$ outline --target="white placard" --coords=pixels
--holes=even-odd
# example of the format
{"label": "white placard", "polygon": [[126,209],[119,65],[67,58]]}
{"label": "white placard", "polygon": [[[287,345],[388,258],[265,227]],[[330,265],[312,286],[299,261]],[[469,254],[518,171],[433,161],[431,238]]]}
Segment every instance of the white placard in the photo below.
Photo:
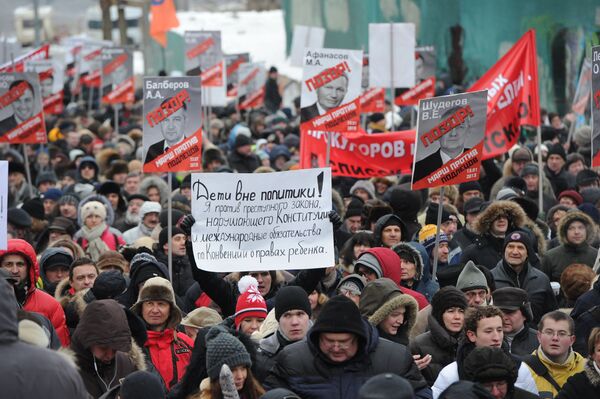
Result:
{"label": "white placard", "polygon": [[8,161],[0,161],[0,181],[5,183],[0,183],[0,250],[7,250],[7,226],[8,186]]}
{"label": "white placard", "polygon": [[216,272],[255,271],[287,269],[307,269],[334,266],[333,228],[327,215],[332,208],[331,195],[331,169],[323,168],[261,174],[240,174],[196,173],[192,174],[192,213],[197,221],[192,229],[192,238],[195,260],[200,269]]}
{"label": "white placard", "polygon": [[294,28],[290,52],[290,61],[293,66],[303,67],[304,51],[307,48],[315,48],[313,49],[323,48],[325,36],[325,29],[320,27],[313,27],[297,25]]}
{"label": "white placard", "polygon": [[369,56],[372,61],[369,67],[369,81],[370,87],[383,87],[387,88],[410,87],[415,86],[415,25],[411,23],[380,23],[378,24],[369,24]]}

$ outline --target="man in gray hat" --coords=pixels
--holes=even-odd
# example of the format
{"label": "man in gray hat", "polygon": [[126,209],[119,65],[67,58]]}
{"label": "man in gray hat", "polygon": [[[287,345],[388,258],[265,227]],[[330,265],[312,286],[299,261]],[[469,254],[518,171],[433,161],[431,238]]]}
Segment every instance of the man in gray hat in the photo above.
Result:
{"label": "man in gray hat", "polygon": [[472,261],[468,261],[459,276],[456,285],[457,288],[465,293],[469,307],[484,306],[490,304],[490,289],[488,285],[487,280],[484,274]]}
{"label": "man in gray hat", "polygon": [[505,341],[507,342],[510,353],[519,356],[527,355],[534,351],[538,346],[537,331],[529,327],[527,323],[533,322],[533,315],[526,291],[520,288],[512,287],[505,287],[495,290],[492,294],[494,305],[498,307],[502,311],[503,327]]}

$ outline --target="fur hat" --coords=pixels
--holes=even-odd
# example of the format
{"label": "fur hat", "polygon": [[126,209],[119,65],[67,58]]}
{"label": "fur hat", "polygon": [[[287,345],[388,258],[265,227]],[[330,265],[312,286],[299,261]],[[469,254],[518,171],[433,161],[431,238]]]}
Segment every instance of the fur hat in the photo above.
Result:
{"label": "fur hat", "polygon": [[105,206],[101,202],[95,201],[90,201],[81,207],[81,221],[85,221],[89,215],[95,215],[100,216],[102,220],[106,220],[107,212]]}
{"label": "fur hat", "polygon": [[358,395],[358,399],[378,399],[382,398],[391,399],[415,399],[414,390],[411,384],[404,378],[395,374],[387,373],[383,373],[372,377],[363,384],[359,390]]}
{"label": "fur hat", "polygon": [[129,264],[122,254],[118,252],[114,251],[106,251],[100,255],[96,263],[99,271],[102,271],[103,269],[117,267],[121,270],[122,273],[125,273],[129,271]]}
{"label": "fur hat", "polygon": [[218,379],[222,365],[226,364],[231,368],[242,366],[251,367],[252,363],[250,355],[243,344],[237,338],[230,334],[222,326],[215,326],[210,329],[206,337],[206,367],[209,378],[213,380]]}
{"label": "fur hat", "polygon": [[182,315],[181,311],[176,304],[175,296],[173,288],[169,280],[161,277],[152,277],[146,281],[139,293],[137,302],[132,306],[131,310],[140,316],[142,316],[142,303],[149,301],[163,301],[169,303],[170,307],[170,314],[165,327],[174,329],[182,320]]}
{"label": "fur hat", "polygon": [[145,201],[140,208],[139,213],[141,219],[143,219],[146,214],[149,213],[156,213],[160,214],[162,210],[160,203],[151,201]]}
{"label": "fur hat", "polygon": [[469,307],[464,293],[455,287],[451,286],[446,286],[437,291],[432,298],[431,303],[431,314],[441,326],[444,326],[443,315],[447,309],[455,307],[465,310]]}
{"label": "fur hat", "polygon": [[359,180],[354,183],[354,184],[350,189],[350,195],[354,195],[356,190],[361,189],[367,192],[371,200],[376,198],[375,193],[375,188],[372,182],[368,180]]}
{"label": "fur hat", "polygon": [[248,275],[244,275],[238,282],[238,288],[240,295],[237,300],[235,318],[235,323],[236,329],[239,329],[242,321],[247,318],[252,317],[267,318],[267,307],[264,299],[258,290],[258,283],[256,279]]}
{"label": "fur hat", "polygon": [[517,363],[507,354],[505,353],[503,349],[484,346],[473,349],[463,362],[463,369],[464,375],[460,378],[481,383],[496,381],[507,381],[510,392],[517,379],[518,373]]}

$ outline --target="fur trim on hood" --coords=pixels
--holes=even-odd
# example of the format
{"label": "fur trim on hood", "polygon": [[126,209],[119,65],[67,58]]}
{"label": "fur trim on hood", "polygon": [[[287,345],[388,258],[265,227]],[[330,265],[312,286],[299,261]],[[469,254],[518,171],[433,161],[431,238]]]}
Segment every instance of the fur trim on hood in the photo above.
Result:
{"label": "fur trim on hood", "polygon": [[165,205],[168,201],[168,197],[170,194],[170,190],[167,184],[164,180],[157,176],[151,176],[153,175],[145,177],[140,184],[139,191],[141,194],[148,195],[148,189],[154,186],[158,188],[160,192],[161,201],[161,205]]}
{"label": "fur trim on hood", "polygon": [[79,226],[83,226],[84,222],[81,217],[81,210],[83,206],[87,203],[91,201],[96,201],[100,202],[105,205],[106,211],[107,211],[106,216],[106,226],[112,226],[115,216],[110,202],[105,196],[98,194],[91,194],[85,198],[79,203],[77,213],[77,221]]}
{"label": "fur trim on hood", "polygon": [[527,220],[527,216],[521,207],[517,204],[511,201],[495,201],[487,208],[483,212],[479,214],[473,225],[473,231],[480,235],[489,234],[493,223],[499,216],[506,216],[509,221],[509,226],[508,231],[523,227]]}
{"label": "fur trim on hood", "polygon": [[558,225],[557,230],[559,240],[561,244],[567,244],[567,230],[570,224],[575,221],[580,221],[585,225],[587,233],[586,240],[587,243],[590,244],[595,241],[596,235],[596,229],[595,224],[591,218],[586,214],[580,211],[569,211],[562,217]]}
{"label": "fur trim on hood", "polygon": [[100,174],[105,175],[106,171],[109,169],[110,165],[113,160],[121,159],[119,152],[113,148],[105,148],[100,150],[96,156],[96,159],[100,170]]}
{"label": "fur trim on hood", "polygon": [[401,252],[409,253],[415,261],[416,269],[416,274],[414,280],[418,281],[422,279],[423,275],[424,265],[423,259],[421,253],[412,245],[408,243],[404,242],[400,242],[392,248],[394,252],[400,256]]}

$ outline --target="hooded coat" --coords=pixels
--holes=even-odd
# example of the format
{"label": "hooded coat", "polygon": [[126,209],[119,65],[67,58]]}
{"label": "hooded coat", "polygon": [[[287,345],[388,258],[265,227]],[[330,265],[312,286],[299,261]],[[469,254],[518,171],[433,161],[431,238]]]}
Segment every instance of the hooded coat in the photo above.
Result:
{"label": "hooded coat", "polygon": [[157,176],[150,175],[147,176],[140,182],[139,193],[148,196],[148,191],[150,187],[157,187],[160,193],[160,202],[163,207],[168,201],[168,197],[171,191],[167,184],[164,180]]}
{"label": "hooded coat", "polygon": [[25,311],[40,313],[51,321],[63,346],[68,346],[70,342],[69,333],[66,324],[66,318],[62,307],[52,296],[40,289],[36,288],[36,283],[39,278],[39,265],[34,251],[31,245],[26,241],[19,239],[8,240],[7,249],[0,251],[0,259],[8,254],[17,254],[23,256],[28,263],[27,288],[25,299],[21,305]]}
{"label": "hooded coat", "polygon": [[383,216],[378,219],[375,225],[374,230],[374,239],[377,246],[383,246],[382,239],[382,231],[385,225],[392,220],[396,221],[400,225],[401,235],[401,241],[409,241],[411,238],[405,223],[400,217],[393,214],[389,214]]}
{"label": "hooded coat", "polygon": [[[544,273],[553,281],[560,282],[560,277],[565,268],[573,263],[585,264],[593,268],[596,258],[598,250],[593,248],[590,244],[596,239],[596,229],[595,224],[591,218],[582,212],[570,211],[565,214],[559,223],[557,230],[559,240],[561,245],[548,251],[542,259],[541,268]],[[583,243],[578,245],[570,243],[567,238],[567,231],[570,225],[576,221],[582,222],[586,229],[586,239]]]}
{"label": "hooded coat", "polygon": [[0,280],[0,360],[0,382],[3,397],[25,399],[74,399],[85,398],[87,394],[84,384],[76,369],[66,358],[51,350],[39,347],[20,341],[18,337],[17,309],[18,305],[15,299],[14,290],[3,276]]}
{"label": "hooded coat", "polygon": [[401,280],[400,282],[403,287],[409,288],[424,295],[429,302],[430,302],[433,296],[440,288],[438,283],[432,279],[427,251],[421,244],[414,242],[406,243],[402,242],[393,247],[393,249],[397,254],[400,251],[405,251],[410,253],[415,260],[416,272],[415,278],[413,280],[412,286],[409,286],[405,281]]}

